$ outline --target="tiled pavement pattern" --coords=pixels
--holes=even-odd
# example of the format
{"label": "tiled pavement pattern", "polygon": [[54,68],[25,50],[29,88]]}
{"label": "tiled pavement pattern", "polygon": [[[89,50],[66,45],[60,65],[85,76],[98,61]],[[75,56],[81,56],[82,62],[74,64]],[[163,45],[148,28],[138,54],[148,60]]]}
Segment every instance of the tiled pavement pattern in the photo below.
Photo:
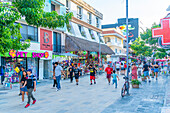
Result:
{"label": "tiled pavement pattern", "polygon": [[53,89],[51,89],[52,84],[52,80],[45,80],[38,85],[37,90],[34,94],[38,102],[34,105],[29,106],[31,107],[25,109],[24,106],[27,100],[26,95],[25,98],[26,100],[24,105],[18,105],[21,101],[21,97],[18,96],[18,88],[14,86],[12,90],[0,90],[0,113],[57,113],[112,113],[114,112],[119,113],[160,113],[164,103],[165,92],[166,88],[165,87],[169,78],[163,77],[159,77],[158,81],[154,80],[150,83],[151,84],[142,82],[142,84],[139,89],[131,89],[130,91],[131,95],[123,98],[120,97],[120,91],[124,81],[122,78],[124,76],[120,76],[121,80],[118,83],[118,88],[116,89],[111,85],[109,86],[105,77],[105,75],[101,75],[97,80],[97,84],[90,86],[89,83],[89,76],[87,76],[80,78],[80,85],[76,87],[75,83],[70,84],[68,79],[61,82],[62,86],[62,90],[57,92]]}

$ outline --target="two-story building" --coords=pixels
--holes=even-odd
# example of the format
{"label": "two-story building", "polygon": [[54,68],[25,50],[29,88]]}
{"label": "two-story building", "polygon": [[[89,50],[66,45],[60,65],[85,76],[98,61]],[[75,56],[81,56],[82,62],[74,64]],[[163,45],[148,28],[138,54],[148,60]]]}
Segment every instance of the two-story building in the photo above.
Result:
{"label": "two-story building", "polygon": [[124,60],[125,62],[125,58],[126,54],[125,53],[124,42],[126,39],[121,32],[118,32],[120,31],[115,29],[115,28],[109,28],[105,29],[101,29],[103,30],[103,34],[102,32],[104,39],[104,40],[107,45],[108,46],[116,53],[113,55],[108,55],[107,58],[108,56],[107,60],[110,61],[115,62]]}

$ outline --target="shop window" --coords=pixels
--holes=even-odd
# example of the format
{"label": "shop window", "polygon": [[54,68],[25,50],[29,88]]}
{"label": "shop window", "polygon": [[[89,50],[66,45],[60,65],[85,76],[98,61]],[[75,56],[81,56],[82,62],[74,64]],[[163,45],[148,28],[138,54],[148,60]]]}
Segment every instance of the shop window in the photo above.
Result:
{"label": "shop window", "polygon": [[20,27],[20,32],[22,37],[21,41],[25,41],[26,39],[30,39],[28,40],[38,42],[38,29],[35,27],[22,24],[21,23],[22,27],[21,29]]}
{"label": "shop window", "polygon": [[53,52],[56,52],[61,53],[61,34],[59,33],[54,32],[53,35]]}

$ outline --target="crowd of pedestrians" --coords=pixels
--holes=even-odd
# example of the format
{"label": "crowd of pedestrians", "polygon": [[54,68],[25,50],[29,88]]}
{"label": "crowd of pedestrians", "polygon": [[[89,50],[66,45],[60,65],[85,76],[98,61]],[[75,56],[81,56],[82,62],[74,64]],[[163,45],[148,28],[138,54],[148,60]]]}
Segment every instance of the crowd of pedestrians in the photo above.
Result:
{"label": "crowd of pedestrians", "polygon": [[[148,63],[144,61],[145,62],[135,63],[129,63],[128,67],[128,71],[127,69],[126,61],[124,64],[122,63],[117,62],[112,64],[112,65],[109,63],[105,63],[103,66],[103,68],[106,73],[106,77],[110,86],[111,82],[113,86],[115,83],[115,87],[116,89],[118,85],[117,81],[119,81],[119,76],[121,75],[125,75],[126,71],[127,73],[127,70],[132,80],[136,79],[136,80],[142,76],[144,76],[144,77],[146,81],[148,77],[148,81],[151,82],[151,81],[150,77],[154,78],[155,77],[157,81],[159,73],[169,73],[170,69],[170,64],[166,65],[168,64],[163,65],[157,62],[155,64],[153,63]],[[22,100],[21,104],[24,104],[24,96],[26,92],[28,99],[28,101],[25,107],[26,108],[30,106],[30,102],[32,98],[33,102],[32,104],[36,104],[36,100],[32,93],[33,91],[35,92],[36,91],[36,87],[37,81],[36,76],[32,74],[32,70],[28,68],[27,72],[24,67],[21,67],[21,70],[19,74],[20,82],[20,94],[18,95],[22,95]],[[54,64],[53,77],[54,81],[53,88],[57,87],[56,88],[56,92],[57,91],[61,90],[61,85],[60,82],[62,73],[65,77],[66,76],[64,72],[62,67],[60,66],[58,62],[55,62]],[[75,77],[76,86],[77,85],[79,85],[79,79],[81,71],[80,70],[77,65],[77,64],[73,65],[70,65],[68,69],[70,81],[70,83],[73,83],[73,78]],[[97,70],[94,65],[90,64],[88,67],[88,68],[90,72],[90,85],[96,84]]]}

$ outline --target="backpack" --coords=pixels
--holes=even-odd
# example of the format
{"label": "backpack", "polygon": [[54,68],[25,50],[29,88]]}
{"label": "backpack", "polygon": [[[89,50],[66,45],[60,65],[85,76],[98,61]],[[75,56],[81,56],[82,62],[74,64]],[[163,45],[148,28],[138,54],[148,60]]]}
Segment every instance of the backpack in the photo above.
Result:
{"label": "backpack", "polygon": [[[33,75],[31,75],[31,78],[33,82]],[[37,78],[36,80],[36,86],[37,84]],[[33,87],[34,83],[34,81],[32,84]]]}

